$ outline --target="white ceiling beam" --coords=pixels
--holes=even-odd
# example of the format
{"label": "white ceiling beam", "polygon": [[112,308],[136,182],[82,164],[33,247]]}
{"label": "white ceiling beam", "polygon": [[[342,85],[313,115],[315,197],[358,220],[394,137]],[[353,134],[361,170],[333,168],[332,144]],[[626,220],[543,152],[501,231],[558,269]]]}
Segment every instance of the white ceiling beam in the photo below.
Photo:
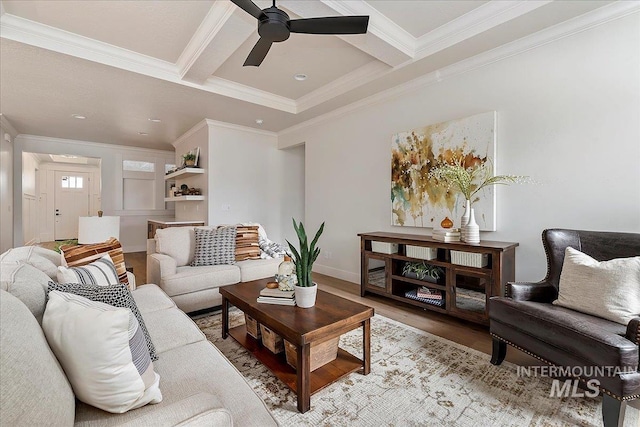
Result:
{"label": "white ceiling beam", "polygon": [[256,22],[249,16],[245,17],[246,13],[230,2],[223,2],[219,1],[214,3],[209,12],[196,31],[180,56],[176,64],[182,79],[202,85],[247,39],[256,29]]}
{"label": "white ceiling beam", "polygon": [[363,0],[346,1],[335,1],[331,0],[311,1],[281,0],[277,4],[304,18],[346,15],[366,15],[370,16],[367,34],[357,35],[337,36],[346,42],[388,65],[395,67],[411,59],[414,53],[415,38],[379,12]]}
{"label": "white ceiling beam", "polygon": [[6,13],[0,17],[0,37],[98,63],[206,91],[290,113],[296,113],[297,109],[296,102],[291,99],[264,91],[260,91],[238,83],[228,81],[214,77],[209,77],[202,85],[182,79],[175,64],[92,39],[22,18]]}

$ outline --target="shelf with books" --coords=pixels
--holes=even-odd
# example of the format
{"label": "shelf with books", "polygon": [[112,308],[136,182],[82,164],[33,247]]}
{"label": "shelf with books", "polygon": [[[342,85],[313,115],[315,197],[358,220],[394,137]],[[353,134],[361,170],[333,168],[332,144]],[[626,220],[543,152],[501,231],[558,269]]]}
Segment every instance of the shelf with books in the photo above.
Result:
{"label": "shelf with books", "polygon": [[[412,305],[458,317],[478,323],[488,324],[488,300],[491,296],[502,295],[507,282],[515,280],[515,249],[519,243],[485,241],[472,245],[461,242],[444,242],[425,236],[383,232],[360,233],[362,271],[361,294],[364,298],[369,293],[380,295]],[[390,254],[374,253],[371,245],[372,241],[394,244],[398,246],[398,252]],[[418,293],[422,286],[440,294],[440,299],[419,298]],[[431,283],[424,279],[434,280],[426,277],[436,266],[440,269],[436,283]],[[408,277],[406,270],[417,270],[422,277]],[[375,269],[369,268],[374,258],[377,264]],[[416,264],[411,268],[405,269],[406,264]]]}

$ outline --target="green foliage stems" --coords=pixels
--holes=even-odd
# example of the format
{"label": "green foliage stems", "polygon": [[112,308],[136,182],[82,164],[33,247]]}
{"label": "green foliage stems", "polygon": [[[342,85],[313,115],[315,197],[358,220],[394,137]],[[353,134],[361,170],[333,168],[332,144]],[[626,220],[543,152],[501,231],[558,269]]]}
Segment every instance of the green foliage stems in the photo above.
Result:
{"label": "green foliage stems", "polygon": [[192,153],[188,153],[183,155],[183,159],[186,161],[193,160],[195,160],[196,156],[196,155]]}
{"label": "green foliage stems", "polygon": [[298,280],[298,286],[303,287],[309,287],[313,286],[312,275],[312,266],[320,252],[320,248],[316,247],[317,242],[324,229],[324,222],[323,222],[309,246],[306,232],[302,223],[297,224],[295,219],[293,219],[293,225],[299,240],[299,251],[287,240],[287,242],[292,252],[296,269],[296,273]]}

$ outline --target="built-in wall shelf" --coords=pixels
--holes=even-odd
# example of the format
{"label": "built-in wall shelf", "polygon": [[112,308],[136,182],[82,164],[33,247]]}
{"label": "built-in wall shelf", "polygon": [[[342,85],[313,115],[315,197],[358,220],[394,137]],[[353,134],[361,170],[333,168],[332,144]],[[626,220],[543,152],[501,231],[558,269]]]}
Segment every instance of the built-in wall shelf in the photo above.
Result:
{"label": "built-in wall shelf", "polygon": [[189,201],[201,201],[205,200],[205,196],[201,195],[184,195],[186,196],[172,197],[165,197],[164,200],[166,202],[170,202]]}
{"label": "built-in wall shelf", "polygon": [[[204,174],[206,170],[199,168],[187,167],[174,172],[165,176],[165,180],[175,179],[176,178],[181,177],[185,178],[190,176]],[[175,201],[174,199],[169,201]]]}

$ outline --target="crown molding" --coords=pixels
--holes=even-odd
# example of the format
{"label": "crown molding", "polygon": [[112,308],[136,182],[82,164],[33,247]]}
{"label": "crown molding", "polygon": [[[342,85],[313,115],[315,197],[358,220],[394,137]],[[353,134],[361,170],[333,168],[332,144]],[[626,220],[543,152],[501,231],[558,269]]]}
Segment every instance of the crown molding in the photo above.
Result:
{"label": "crown molding", "polygon": [[193,135],[200,130],[206,127],[207,127],[207,119],[203,119],[197,123],[191,128],[184,133],[174,141],[174,142],[170,144],[175,148],[185,140]]}
{"label": "crown molding", "polygon": [[220,31],[224,25],[237,9],[236,5],[230,2],[215,2],[193,35],[178,59],[176,63],[181,79],[194,64]]}
{"label": "crown molding", "polygon": [[194,87],[201,88],[221,95],[230,97],[294,114],[298,112],[296,101],[291,99],[235,82],[218,77],[212,76],[206,80],[203,85],[199,85],[195,84]]}
{"label": "crown molding", "polygon": [[177,66],[174,64],[72,33],[8,14],[4,14],[0,19],[0,37],[110,66],[216,94],[291,113],[296,113],[296,104],[294,100],[237,83],[211,76],[203,85],[181,79]]}
{"label": "crown molding", "polygon": [[[12,138],[14,138],[19,134],[18,132],[3,114],[0,113],[0,123],[2,127],[5,131],[6,132],[10,134]],[[4,138],[4,135],[0,136],[0,137]]]}
{"label": "crown molding", "polygon": [[316,106],[348,91],[356,88],[372,81],[393,71],[393,68],[379,61],[371,61],[363,66],[301,97],[296,100],[297,108],[297,113],[299,113]]}
{"label": "crown molding", "polygon": [[445,24],[418,38],[415,45],[415,60],[420,59],[433,54],[499,25],[552,2],[550,1],[497,1],[493,0]]}
{"label": "crown molding", "polygon": [[342,15],[346,16],[353,15],[369,15],[369,21],[368,31],[377,36],[386,43],[401,51],[413,59],[415,54],[416,42],[416,38],[372,6],[364,0],[336,1],[338,0],[319,0],[323,3]]}
{"label": "crown molding", "polygon": [[223,128],[246,132],[277,138],[278,134],[275,132],[259,129],[247,126],[241,125],[209,119],[203,120],[210,126]]}
{"label": "crown molding", "polygon": [[[133,146],[117,144],[112,144],[89,141],[67,139],[26,134],[19,134],[15,139],[16,142],[30,141],[42,144],[51,143],[58,143],[86,147],[88,146],[98,148],[102,148],[116,150],[139,151],[143,152],[145,154],[154,153],[164,155],[166,155],[173,152],[169,150],[162,150],[150,148],[137,147]],[[31,149],[29,151],[48,153],[47,151],[39,151]],[[46,146],[42,145],[42,149],[45,150]]]}
{"label": "crown molding", "polygon": [[279,137],[307,129],[335,118],[341,117],[353,111],[383,102],[441,81],[491,64],[564,38],[626,16],[640,12],[640,2],[618,1],[610,4],[535,33],[491,50],[461,61],[355,102],[285,129],[278,132]]}

